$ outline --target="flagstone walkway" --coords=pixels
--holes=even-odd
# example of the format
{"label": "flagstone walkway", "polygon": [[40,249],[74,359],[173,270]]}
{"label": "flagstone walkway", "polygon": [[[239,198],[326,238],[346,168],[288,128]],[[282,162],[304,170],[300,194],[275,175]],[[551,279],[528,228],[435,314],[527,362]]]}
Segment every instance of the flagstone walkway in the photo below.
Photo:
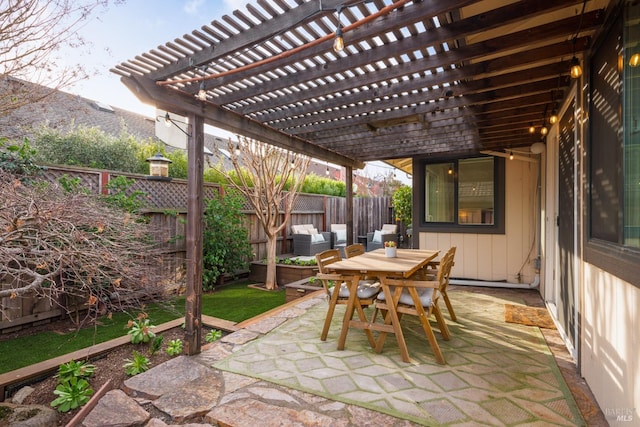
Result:
{"label": "flagstone walkway", "polygon": [[[482,343],[482,336],[453,339],[448,343],[441,341],[448,364],[444,367],[431,362],[432,355],[425,341],[420,349],[419,334],[408,331],[410,353],[417,363],[409,367],[394,355],[394,337],[389,337],[382,354],[357,349],[359,340],[367,347],[360,331],[349,331],[346,351],[335,351],[335,336],[330,335],[325,344],[312,335],[314,325],[322,317],[326,303],[319,295],[311,295],[270,314],[239,325],[241,329],[206,347],[199,356],[181,356],[128,380],[124,390],[109,391],[83,421],[84,426],[135,425],[158,426],[175,425],[266,426],[393,426],[436,425],[607,425],[588,388],[575,372],[575,367],[555,330],[543,330],[558,365],[548,365],[550,354],[540,347],[541,335],[537,327],[517,325],[508,329],[522,332],[502,340],[499,355]],[[530,305],[541,305],[537,292],[461,287],[464,292],[478,292],[477,302],[499,298],[498,304],[519,299]],[[444,345],[475,347],[473,360],[458,357]],[[365,375],[371,369],[354,365],[365,363],[379,371],[381,365],[388,369],[387,382]],[[280,352],[279,360],[295,360],[288,370],[262,353]],[[464,335],[462,329],[474,325],[459,319],[461,325],[451,322],[452,334]],[[487,331],[484,340],[501,341],[504,331]],[[336,375],[336,356],[342,357],[348,369]],[[495,361],[506,368],[503,375],[495,371]],[[398,377],[398,367],[405,368],[405,378]],[[535,334],[525,333],[527,327],[535,329]],[[308,387],[316,383],[323,383],[321,388]],[[462,308],[458,316],[473,307]],[[338,328],[332,327],[332,335],[338,334]],[[568,388],[556,387],[563,384],[563,376]],[[327,367],[328,357],[333,365]]]}

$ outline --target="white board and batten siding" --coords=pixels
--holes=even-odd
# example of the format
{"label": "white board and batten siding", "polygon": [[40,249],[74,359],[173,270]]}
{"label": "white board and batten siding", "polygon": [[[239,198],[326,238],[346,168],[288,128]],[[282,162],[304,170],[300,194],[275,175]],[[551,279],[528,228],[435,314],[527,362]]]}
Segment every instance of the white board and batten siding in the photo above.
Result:
{"label": "white board and batten siding", "polygon": [[534,261],[538,255],[539,206],[538,201],[538,163],[534,163],[514,160],[506,160],[505,209],[505,234],[443,233],[421,232],[419,238],[419,247],[423,249],[440,250],[442,254],[452,246],[457,247],[452,277],[461,279],[491,281],[505,281],[513,283],[531,283],[536,273]]}

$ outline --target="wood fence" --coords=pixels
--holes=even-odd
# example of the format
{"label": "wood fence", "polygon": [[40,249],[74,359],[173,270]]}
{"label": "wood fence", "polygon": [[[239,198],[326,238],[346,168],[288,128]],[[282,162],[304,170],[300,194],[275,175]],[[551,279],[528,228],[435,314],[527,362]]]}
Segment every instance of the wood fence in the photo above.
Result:
{"label": "wood fence", "polygon": [[[107,183],[116,176],[124,176],[135,181],[128,191],[142,191],[146,197],[146,204],[143,213],[148,216],[153,227],[161,233],[163,256],[162,271],[165,278],[179,288],[184,283],[186,251],[187,181],[179,179],[165,180],[151,179],[143,175],[117,173],[85,168],[63,167],[48,167],[43,176],[50,182],[55,183],[63,176],[79,179],[81,186],[97,193],[108,194]],[[319,231],[328,231],[331,224],[339,224],[346,223],[346,199],[342,197],[308,194],[300,194],[297,200],[289,223],[279,238],[278,255],[284,255],[292,252],[291,225],[302,224],[314,224]],[[65,310],[45,303],[42,298],[35,295],[27,295],[22,298],[15,299],[3,298],[0,322],[0,331],[5,332],[23,324],[36,322],[65,314]],[[354,198],[354,232],[353,241],[358,242],[357,237],[379,228],[386,223],[395,223],[390,196],[381,198]],[[253,260],[260,260],[266,257],[266,235],[247,202],[243,212],[246,217],[244,222],[253,251]],[[217,184],[204,183],[204,199],[212,198],[221,190]]]}

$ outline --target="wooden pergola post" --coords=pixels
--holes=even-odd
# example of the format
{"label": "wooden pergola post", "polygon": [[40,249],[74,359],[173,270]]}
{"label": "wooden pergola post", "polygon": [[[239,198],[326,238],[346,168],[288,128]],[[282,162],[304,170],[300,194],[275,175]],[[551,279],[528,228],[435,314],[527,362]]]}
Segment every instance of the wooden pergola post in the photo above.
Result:
{"label": "wooden pergola post", "polygon": [[204,206],[203,195],[204,141],[204,118],[195,114],[189,114],[188,119],[191,131],[188,140],[188,177],[187,190],[188,194],[187,207],[186,254],[187,273],[186,284],[185,321],[185,352],[189,355],[199,354],[201,350],[201,339],[202,331],[201,327],[202,309],[201,299],[202,295],[203,263],[203,243],[202,239]]}

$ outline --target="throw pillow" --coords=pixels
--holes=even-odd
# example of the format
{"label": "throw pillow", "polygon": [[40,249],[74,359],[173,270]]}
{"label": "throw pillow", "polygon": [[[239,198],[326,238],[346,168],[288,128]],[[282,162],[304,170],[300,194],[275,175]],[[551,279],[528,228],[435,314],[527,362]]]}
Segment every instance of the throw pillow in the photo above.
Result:
{"label": "throw pillow", "polygon": [[375,230],[374,234],[373,239],[372,241],[377,243],[381,243],[382,241],[382,234],[381,230]]}
{"label": "throw pillow", "polygon": [[346,232],[346,230],[338,230],[337,229],[336,234],[337,241],[346,241],[347,237]]}
{"label": "throw pillow", "polygon": [[317,243],[326,241],[325,240],[323,234],[318,233],[313,235],[312,236],[312,243]]}
{"label": "throw pillow", "polygon": [[308,229],[308,234],[313,235],[314,235],[318,234],[318,230],[315,228],[312,228]]}

